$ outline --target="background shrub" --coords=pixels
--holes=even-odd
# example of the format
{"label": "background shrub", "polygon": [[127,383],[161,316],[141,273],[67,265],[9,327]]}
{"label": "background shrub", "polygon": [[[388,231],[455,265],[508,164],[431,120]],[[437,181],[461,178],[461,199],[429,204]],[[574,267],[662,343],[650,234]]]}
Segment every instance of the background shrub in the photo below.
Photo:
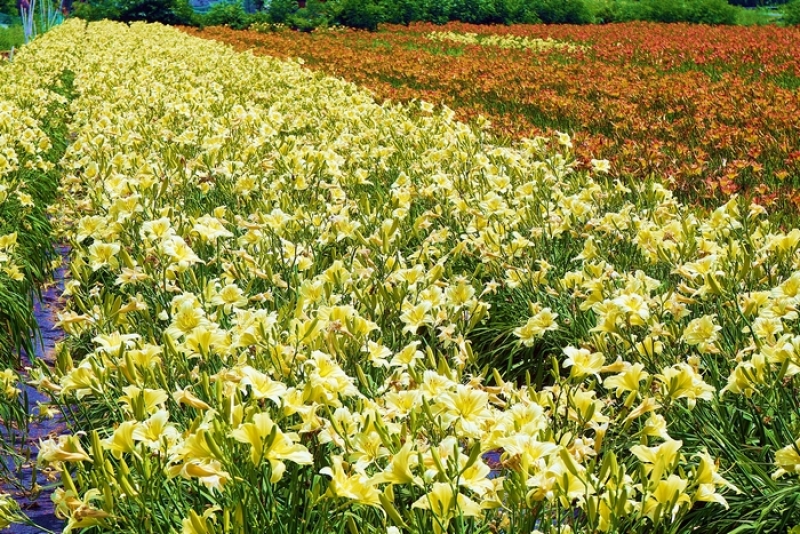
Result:
{"label": "background shrub", "polygon": [[212,26],[219,25],[217,26],[226,25],[233,29],[240,30],[247,28],[251,22],[250,18],[244,10],[243,6],[240,2],[234,1],[224,0],[214,4],[202,19],[203,25]]}
{"label": "background shrub", "polygon": [[271,0],[267,12],[272,22],[277,23],[286,23],[289,17],[295,14],[298,10],[299,6],[296,0]]}
{"label": "background shrub", "polygon": [[403,24],[407,25],[412,22],[422,20],[424,9],[420,0],[383,0],[381,4],[383,10],[385,22],[396,24]]}
{"label": "background shrub", "polygon": [[454,0],[450,15],[452,19],[470,23],[481,24],[504,22],[498,13],[497,4],[494,0]]}
{"label": "background shrub", "polygon": [[12,16],[18,16],[19,14],[17,8],[17,4],[16,0],[0,0],[0,13]]}
{"label": "background shrub", "polygon": [[586,4],[583,0],[533,0],[531,3],[533,13],[543,22],[549,24],[584,24],[592,22],[592,15]]}
{"label": "background shrub", "polygon": [[725,0],[694,0],[689,3],[688,18],[688,22],[703,24],[731,25],[736,23],[737,17],[737,10]]}
{"label": "background shrub", "polygon": [[451,20],[451,11],[452,13],[453,0],[421,0],[422,14],[423,20],[429,21],[435,24],[444,24]]}
{"label": "background shrub", "polygon": [[7,28],[0,28],[0,51],[7,51],[22,45],[25,41],[23,28],[21,24],[15,24],[17,25],[12,25]]}
{"label": "background shrub", "polygon": [[81,1],[73,3],[73,16],[89,21],[93,21],[105,19],[116,20],[119,18],[119,11],[116,0],[91,0],[89,1]]}
{"label": "background shrub", "polygon": [[617,3],[612,0],[591,0],[586,4],[591,14],[593,22],[601,24],[613,22],[617,22]]}
{"label": "background shrub", "polygon": [[642,0],[642,9],[638,14],[640,19],[656,22],[669,23],[684,22],[688,20],[689,11],[686,3],[682,0]]}
{"label": "background shrub", "polygon": [[[441,24],[454,20],[478,24],[506,24],[525,23],[576,24],[623,22],[638,20],[666,23],[686,22],[704,24],[770,23],[775,19],[767,9],[747,10],[730,4],[745,3],[750,0],[607,0],[330,0],[326,3],[315,0],[309,0],[303,9],[299,8],[297,0],[227,0],[214,4],[205,16],[196,15],[186,0],[90,0],[75,3],[75,15],[88,20],[96,20],[104,18],[126,21],[142,20],[172,24],[205,25],[226,25],[235,29],[245,29],[255,22],[286,24],[304,32],[331,23],[374,31],[381,22],[407,24],[417,21],[426,21]],[[800,0],[795,0],[782,6],[785,24],[800,24]],[[16,0],[0,0],[0,12],[16,7]],[[243,8],[242,1],[250,1],[248,9]],[[764,0],[770,5],[781,0]]]}
{"label": "background shrub", "polygon": [[497,7],[499,16],[502,17],[502,22],[506,24],[519,23],[536,23],[541,22],[527,0],[498,0]]}
{"label": "background shrub", "polygon": [[791,25],[800,25],[800,0],[794,0],[794,1],[787,3],[783,8],[782,12],[783,16],[782,20],[784,24]]}
{"label": "background shrub", "polygon": [[157,22],[165,24],[195,24],[196,22],[193,11],[187,0],[118,0],[115,6],[109,9],[110,14],[118,13],[117,17],[111,17],[123,22],[132,22],[136,21]]}
{"label": "background shrub", "polygon": [[353,28],[374,31],[378,30],[378,24],[385,20],[384,8],[373,0],[340,0],[337,2],[330,2],[331,13],[333,22]]}
{"label": "background shrub", "polygon": [[783,4],[787,3],[787,0],[728,0],[731,5],[747,7],[754,7],[771,6]]}
{"label": "background shrub", "polygon": [[294,29],[305,32],[309,32],[321,26],[327,25],[330,21],[329,13],[331,8],[318,0],[307,0],[305,7],[299,9],[294,13],[288,17],[286,22]]}

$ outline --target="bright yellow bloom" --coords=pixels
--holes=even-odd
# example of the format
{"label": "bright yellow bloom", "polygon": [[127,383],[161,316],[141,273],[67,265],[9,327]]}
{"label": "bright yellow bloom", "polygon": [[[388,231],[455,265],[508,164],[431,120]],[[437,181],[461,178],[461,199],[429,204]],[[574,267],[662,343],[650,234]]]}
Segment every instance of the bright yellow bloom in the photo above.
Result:
{"label": "bright yellow bloom", "polygon": [[682,338],[688,344],[697,346],[700,352],[707,352],[713,349],[714,344],[718,338],[718,333],[722,328],[714,323],[714,316],[706,315],[702,317],[691,321],[684,330]]}
{"label": "bright yellow bloom", "polygon": [[180,435],[175,425],[169,422],[169,413],[165,410],[159,410],[148,419],[135,427],[132,433],[133,440],[143,442],[145,446],[155,451],[162,448],[166,450],[176,443]]}
{"label": "bright yellow bloom", "polygon": [[216,524],[216,514],[223,510],[217,505],[208,507],[203,513],[202,516],[197,514],[194,510],[189,510],[189,517],[182,519],[182,529],[181,534],[208,534],[215,531],[213,528],[209,529],[209,520],[212,524]]}
{"label": "bright yellow bloom", "polygon": [[413,341],[407,345],[397,353],[394,356],[390,362],[390,366],[395,367],[413,366],[417,360],[423,357],[423,353],[417,349],[420,343],[419,341]]}
{"label": "bright yellow bloom", "polygon": [[97,509],[91,502],[102,497],[101,492],[95,488],[89,489],[84,495],[82,499],[71,490],[66,491],[62,488],[58,488],[51,497],[55,505],[57,516],[68,520],[63,532],[71,532],[75,529],[89,528],[95,526],[107,527],[107,523],[103,520],[111,515],[103,510]]}
{"label": "bright yellow bloom", "polygon": [[550,308],[544,308],[528,320],[524,326],[514,329],[513,334],[519,338],[523,345],[530,347],[534,345],[536,338],[548,331],[553,331],[558,329],[558,325],[556,321],[558,314],[553,313]]}
{"label": "bright yellow bloom", "polygon": [[239,383],[242,391],[246,391],[246,386],[250,386],[250,390],[254,399],[268,399],[277,405],[281,405],[281,397],[286,393],[287,389],[286,385],[280,382],[271,379],[264,373],[262,373],[250,366],[244,366],[241,370],[243,377]]}
{"label": "bright yellow bloom", "polygon": [[105,449],[111,451],[112,455],[117,458],[121,458],[123,454],[131,453],[135,451],[136,445],[133,436],[134,432],[138,425],[137,421],[123,421],[116,429],[112,435],[103,441],[103,445]]}
{"label": "bright yellow bloom", "polygon": [[377,507],[380,506],[379,491],[376,489],[374,481],[370,481],[368,477],[362,473],[357,472],[350,476],[345,473],[341,456],[333,456],[331,459],[333,467],[325,467],[320,470],[321,474],[331,477],[331,483],[328,490],[334,496],[345,498],[364,504]]}
{"label": "bright yellow bloom", "polygon": [[458,385],[455,392],[449,391],[445,393],[438,399],[438,403],[443,409],[446,421],[453,421],[457,432],[464,437],[478,439],[482,436],[481,426],[492,417],[493,413],[489,407],[489,395],[485,392],[466,385]]}
{"label": "bright yellow bloom", "polygon": [[687,398],[689,407],[693,407],[698,399],[711,400],[715,391],[713,387],[705,382],[699,374],[689,364],[681,363],[668,368],[663,369],[662,374],[656,375],[662,383],[665,395],[675,400],[682,398]]}
{"label": "bright yellow bloom", "polygon": [[387,358],[392,355],[391,350],[384,346],[373,341],[368,341],[366,345],[362,350],[367,353],[367,357],[373,366],[378,367],[388,367],[389,365]]}
{"label": "bright yellow bloom", "polygon": [[83,448],[77,436],[60,435],[57,439],[39,440],[39,451],[37,461],[46,465],[54,464],[58,466],[60,462],[76,462],[91,461],[92,459]]}
{"label": "bright yellow bloom", "polygon": [[221,492],[224,487],[231,479],[230,474],[222,469],[222,464],[217,460],[192,460],[179,465],[179,474],[184,478],[190,479],[195,478],[207,488]]}
{"label": "bright yellow bloom", "polygon": [[207,410],[211,408],[208,404],[197,397],[189,390],[180,389],[172,394],[174,400],[179,404],[187,405],[199,410]]}
{"label": "bright yellow bloom", "polygon": [[[4,530],[21,519],[19,505],[12,497],[5,494],[0,494],[0,530]],[[2,172],[2,167],[0,167],[0,175]]]}
{"label": "bright yellow bloom", "polygon": [[142,389],[136,386],[131,385],[123,388],[125,395],[121,396],[119,400],[124,404],[128,412],[134,414],[138,413],[136,407],[139,405],[144,412],[151,415],[156,413],[164,404],[168,399],[168,395],[164,390],[158,389]]}
{"label": "bright yellow bloom", "polygon": [[115,269],[119,266],[117,256],[121,248],[120,243],[107,243],[96,241],[89,248],[89,264],[94,272],[105,266]]}
{"label": "bright yellow bloom", "polygon": [[603,383],[606,388],[613,390],[618,398],[625,392],[638,392],[640,387],[639,383],[644,380],[649,376],[640,362],[627,367],[624,371],[617,375],[606,378]]}
{"label": "bright yellow bloom", "polygon": [[401,485],[404,484],[413,484],[421,487],[422,483],[421,479],[412,473],[412,469],[418,462],[416,453],[413,449],[413,444],[411,440],[408,440],[397,453],[393,455],[388,465],[384,470],[373,477],[374,484],[388,483]]}
{"label": "bright yellow bloom", "polygon": [[653,491],[648,495],[647,499],[643,504],[643,513],[648,516],[651,520],[656,521],[655,513],[661,506],[666,507],[661,511],[662,519],[665,514],[672,522],[682,507],[691,503],[691,498],[685,492],[688,482],[676,475],[671,475],[665,480],[660,480]]}
{"label": "bright yellow bloom", "polygon": [[172,260],[172,264],[175,269],[180,272],[184,271],[195,264],[203,262],[180,236],[171,236],[161,242],[161,247],[164,253]]}
{"label": "bright yellow bloom", "polygon": [[601,353],[597,352],[593,353],[586,349],[579,349],[568,345],[562,352],[569,357],[563,362],[564,367],[570,367],[570,376],[579,379],[589,375],[598,375],[605,363],[605,358]]}
{"label": "bright yellow bloom", "polygon": [[456,516],[479,517],[483,514],[481,507],[449,484],[436,482],[427,494],[421,497],[412,504],[412,508],[428,510],[436,517],[432,522],[435,534],[440,534],[447,531],[450,521]]}
{"label": "bright yellow bloom", "polygon": [[12,233],[0,236],[0,249],[7,251],[13,250],[16,245],[18,236],[16,231]]}
{"label": "bright yellow bloom", "polygon": [[786,446],[776,452],[775,457],[775,463],[778,468],[775,473],[773,473],[772,478],[778,478],[785,474],[800,474],[800,446],[800,438],[792,444]]}
{"label": "bright yellow bloom", "polygon": [[659,480],[665,472],[670,474],[679,457],[679,450],[682,445],[682,441],[670,439],[655,447],[649,447],[642,445],[638,445],[631,447],[630,452],[636,456],[639,460],[645,464],[645,469],[651,480]]}
{"label": "bright yellow bloom", "polygon": [[428,313],[431,309],[430,303],[424,301],[414,305],[408,305],[404,304],[402,313],[400,319],[405,325],[402,332],[409,332],[407,333],[415,334],[420,327],[431,324],[433,319]]}
{"label": "bright yellow bloom", "polygon": [[211,303],[217,306],[221,306],[227,313],[234,309],[244,308],[248,304],[248,300],[243,291],[235,284],[227,284],[211,299]]}
{"label": "bright yellow bloom", "polygon": [[270,481],[274,484],[281,479],[286,468],[283,459],[302,465],[307,465],[313,463],[313,457],[306,447],[296,442],[298,438],[292,434],[285,434],[274,423],[268,413],[259,413],[253,416],[252,422],[243,424],[231,432],[231,437],[242,443],[247,443],[251,446],[250,451],[250,457],[253,464],[257,466],[264,460],[269,460],[272,471]]}

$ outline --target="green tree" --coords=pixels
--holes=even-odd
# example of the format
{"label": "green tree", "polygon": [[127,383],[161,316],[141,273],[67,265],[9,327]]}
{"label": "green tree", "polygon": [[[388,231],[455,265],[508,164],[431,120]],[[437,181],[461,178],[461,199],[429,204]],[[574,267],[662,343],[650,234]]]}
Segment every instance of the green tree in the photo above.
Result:
{"label": "green tree", "polygon": [[0,13],[12,16],[18,16],[19,14],[17,8],[17,4],[16,0],[0,0]]}

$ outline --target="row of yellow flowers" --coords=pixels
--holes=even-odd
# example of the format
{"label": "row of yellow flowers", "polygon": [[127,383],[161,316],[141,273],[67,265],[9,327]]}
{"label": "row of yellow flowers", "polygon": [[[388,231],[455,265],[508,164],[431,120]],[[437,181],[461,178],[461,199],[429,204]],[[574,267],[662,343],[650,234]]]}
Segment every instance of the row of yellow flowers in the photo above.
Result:
{"label": "row of yellow flowers", "polygon": [[[607,161],[594,161],[590,171],[574,171],[570,137],[524,140],[513,147],[493,146],[482,133],[421,101],[408,106],[375,103],[369,94],[346,82],[306,71],[296,63],[254,57],[156,25],[68,22],[34,42],[14,61],[30,67],[49,60],[49,72],[74,71],[76,98],[69,104],[71,141],[63,159],[62,201],[54,208],[62,235],[73,247],[61,325],[68,334],[53,370],[37,369],[33,378],[70,422],[71,433],[42,442],[38,461],[63,481],[53,498],[70,531],[91,526],[114,532],[460,532],[651,531],[672,528],[703,505],[723,510],[740,489],[720,473],[718,453],[685,429],[694,414],[723,409],[782,383],[790,389],[799,364],[795,309],[800,293],[800,230],[780,231],[758,206],[731,201],[707,215],[692,213],[655,180],[627,185],[606,179]],[[536,357],[514,381],[473,349],[489,331],[510,336],[504,351]],[[791,445],[776,455],[775,476],[800,468]],[[53,47],[71,51],[54,58]]]}
{"label": "row of yellow flowers", "polygon": [[[57,151],[51,138],[63,122],[65,102],[63,80],[59,79],[60,70],[51,70],[55,58],[66,53],[62,43],[52,42],[40,49],[41,61],[30,62],[35,56],[34,51],[26,49],[20,51],[21,62],[13,63],[0,60],[0,459],[0,487],[17,489],[8,479],[25,459],[24,443],[30,418],[20,384],[19,365],[22,350],[32,356],[34,345],[31,335],[36,325],[33,298],[37,286],[45,281],[52,266],[52,239],[46,213],[57,186],[54,170]],[[12,520],[25,520],[15,502],[0,492],[0,529],[5,529]]]}
{"label": "row of yellow flowers", "polygon": [[23,282],[26,277],[26,256],[30,251],[20,251],[19,232],[32,233],[29,217],[35,206],[35,192],[23,177],[30,172],[47,173],[54,165],[45,158],[52,145],[51,140],[42,128],[42,119],[50,107],[64,98],[47,88],[58,81],[43,72],[27,72],[24,67],[10,63],[0,64],[0,75],[3,81],[0,91],[0,288],[10,291],[15,282]]}
{"label": "row of yellow flowers", "polygon": [[460,33],[451,31],[438,31],[427,34],[428,38],[434,41],[452,42],[464,45],[471,45],[492,46],[500,48],[527,49],[536,51],[541,50],[557,49],[567,51],[572,51],[581,47],[567,42],[561,42],[550,38],[544,39],[513,35],[497,35],[493,34],[485,35],[481,35],[471,32]]}

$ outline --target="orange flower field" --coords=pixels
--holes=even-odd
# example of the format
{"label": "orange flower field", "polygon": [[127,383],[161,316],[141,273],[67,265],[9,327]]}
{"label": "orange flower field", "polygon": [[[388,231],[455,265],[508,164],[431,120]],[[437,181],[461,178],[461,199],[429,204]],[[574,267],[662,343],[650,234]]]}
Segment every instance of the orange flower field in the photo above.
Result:
{"label": "orange flower field", "polygon": [[[371,89],[379,98],[405,101],[416,98],[453,107],[459,119],[489,118],[495,134],[516,138],[555,131],[571,132],[579,160],[607,158],[618,176],[642,177],[651,173],[665,178],[688,199],[723,198],[735,193],[750,195],[763,204],[776,207],[800,206],[800,98],[800,31],[791,28],[767,27],[717,27],[639,23],[585,26],[481,26],[453,23],[443,26],[424,24],[384,27],[378,34],[347,30],[328,30],[311,33],[236,31],[221,27],[185,31],[262,54],[303,59],[308,67],[345,78]],[[430,37],[433,32],[524,37],[531,39],[556,39],[579,47],[509,48]]]}

